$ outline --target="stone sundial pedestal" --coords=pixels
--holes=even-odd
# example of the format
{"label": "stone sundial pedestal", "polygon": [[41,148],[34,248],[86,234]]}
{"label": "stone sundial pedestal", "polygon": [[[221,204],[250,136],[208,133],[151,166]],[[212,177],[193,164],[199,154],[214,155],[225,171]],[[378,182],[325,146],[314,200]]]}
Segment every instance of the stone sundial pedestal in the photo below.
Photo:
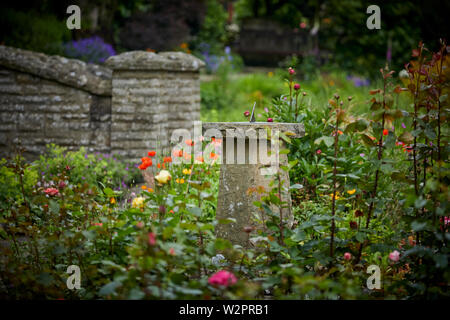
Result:
{"label": "stone sundial pedestal", "polygon": [[[304,125],[295,123],[251,122],[219,122],[215,123],[202,123],[202,129],[204,137],[214,137],[223,139],[218,200],[216,214],[217,219],[235,218],[236,222],[224,224],[218,224],[216,228],[216,235],[247,248],[253,246],[248,241],[248,236],[243,228],[250,226],[259,229],[263,228],[263,224],[254,222],[261,219],[261,211],[252,203],[260,199],[261,194],[248,191],[261,186],[267,191],[274,187],[268,185],[277,175],[278,170],[284,186],[289,187],[289,174],[279,167],[288,164],[287,154],[279,154],[280,150],[284,149],[283,142],[278,136],[283,133],[291,138],[298,138],[304,136]],[[290,193],[283,193],[281,198],[288,203],[288,208],[283,209],[283,220],[291,224],[293,222]],[[279,208],[273,209],[276,213]]]}

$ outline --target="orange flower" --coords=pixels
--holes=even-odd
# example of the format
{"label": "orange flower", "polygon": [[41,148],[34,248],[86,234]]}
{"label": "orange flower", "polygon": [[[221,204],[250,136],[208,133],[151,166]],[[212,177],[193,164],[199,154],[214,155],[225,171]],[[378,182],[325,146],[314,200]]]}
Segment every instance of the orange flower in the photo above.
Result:
{"label": "orange flower", "polygon": [[173,152],[173,156],[178,157],[182,157],[183,155],[183,151],[181,150],[174,150]]}
{"label": "orange flower", "polygon": [[172,158],[170,156],[168,157],[164,157],[163,161],[164,163],[168,163],[172,162]]}
{"label": "orange flower", "polygon": [[190,139],[186,140],[185,143],[189,146],[193,146],[195,144],[194,141],[193,141]]}
{"label": "orange flower", "polygon": [[204,158],[201,156],[197,156],[195,160],[202,163],[204,162]]}
{"label": "orange flower", "polygon": [[338,134],[342,135],[344,133],[340,130],[338,130]]}
{"label": "orange flower", "polygon": [[148,154],[148,156],[152,157],[156,155],[156,152],[154,151],[149,151]]}
{"label": "orange flower", "polygon": [[146,190],[148,188],[144,185],[142,186],[141,187],[142,190]]}
{"label": "orange flower", "polygon": [[212,140],[212,141],[216,147],[221,145],[222,141],[222,139],[217,139],[213,137]]}
{"label": "orange flower", "polygon": [[186,160],[190,160],[191,158],[191,156],[188,152],[187,154],[185,151],[183,155]]}
{"label": "orange flower", "polygon": [[387,133],[389,133],[387,129],[385,129],[383,131],[383,135],[385,136],[389,134]]}
{"label": "orange flower", "polygon": [[214,160],[216,160],[218,157],[218,155],[213,152],[210,153],[210,158]]}
{"label": "orange flower", "polygon": [[161,164],[159,162],[157,165],[158,170],[159,169],[161,168]]}
{"label": "orange flower", "polygon": [[152,166],[152,162],[151,158],[146,157],[142,157],[144,158],[141,158],[142,163],[139,165],[139,169],[141,170],[145,170],[146,169],[150,166]]}

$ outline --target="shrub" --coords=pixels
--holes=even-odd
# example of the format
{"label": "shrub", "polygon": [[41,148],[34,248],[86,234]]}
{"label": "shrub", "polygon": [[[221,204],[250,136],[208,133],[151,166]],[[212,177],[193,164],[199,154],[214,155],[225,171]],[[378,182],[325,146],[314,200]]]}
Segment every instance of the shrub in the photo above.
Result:
{"label": "shrub", "polygon": [[54,15],[45,14],[41,14],[33,11],[23,12],[8,8],[2,8],[0,15],[0,39],[6,45],[34,51],[43,52],[49,54],[62,54],[61,44],[70,38],[70,32],[65,25],[65,21],[59,20]]}

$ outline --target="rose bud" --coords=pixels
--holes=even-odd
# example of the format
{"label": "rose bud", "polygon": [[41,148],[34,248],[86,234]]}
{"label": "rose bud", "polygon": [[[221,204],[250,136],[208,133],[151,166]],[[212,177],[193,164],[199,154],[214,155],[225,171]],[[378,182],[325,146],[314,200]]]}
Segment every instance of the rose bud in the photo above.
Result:
{"label": "rose bud", "polygon": [[267,121],[268,122],[273,122],[273,119],[272,118],[268,118]]}
{"label": "rose bud", "polygon": [[243,228],[244,232],[249,233],[250,233],[255,229],[251,226],[246,226]]}
{"label": "rose bud", "polygon": [[251,116],[250,115],[250,113],[248,110],[244,112],[244,116],[247,117]]}
{"label": "rose bud", "polygon": [[296,91],[300,89],[300,84],[296,83],[294,86],[294,90],[296,90]]}
{"label": "rose bud", "polygon": [[364,215],[362,211],[358,209],[359,210],[356,210],[354,214],[355,214],[355,217],[360,217]]}

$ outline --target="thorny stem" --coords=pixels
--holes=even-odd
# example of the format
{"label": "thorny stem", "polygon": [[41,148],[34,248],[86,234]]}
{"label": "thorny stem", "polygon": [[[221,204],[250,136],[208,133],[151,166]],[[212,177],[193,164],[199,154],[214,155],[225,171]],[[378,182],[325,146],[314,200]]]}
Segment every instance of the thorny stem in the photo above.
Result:
{"label": "thorny stem", "polygon": [[278,186],[278,197],[280,201],[279,212],[280,210],[280,239],[282,245],[284,242],[284,234],[283,236],[284,231],[283,220],[283,213],[281,201],[281,180],[279,170],[277,174]]}
{"label": "thorny stem", "polygon": [[[333,177],[333,187],[332,210],[331,228],[330,247],[330,256],[332,257],[334,254],[334,246],[335,224],[335,218],[334,220],[335,212],[336,191],[337,173],[337,165],[338,143],[338,126],[339,124],[338,109],[336,109],[336,121],[334,133],[335,134],[334,149],[334,154]],[[338,104],[338,98],[337,100],[336,98],[337,102]]]}
{"label": "thorny stem", "polygon": [[[414,132],[417,128],[418,106],[418,97],[419,91],[420,77],[420,73],[419,73],[422,68],[422,61],[423,63],[422,54],[422,48],[420,48],[419,59],[419,68],[417,72],[417,77],[414,95],[414,115],[413,126]],[[413,160],[414,180],[414,184],[416,196],[418,196],[419,193],[418,188],[418,183],[417,162],[416,153],[417,143],[417,139],[415,135],[414,137],[413,150]]]}
{"label": "thorny stem", "polygon": [[[380,138],[379,140],[377,158],[379,162],[382,160],[383,146],[383,133],[385,125],[385,108],[386,102],[385,98],[386,84],[386,79],[384,79],[383,88],[383,107],[382,122]],[[378,167],[375,174],[375,178],[373,190],[371,196],[371,201],[369,205],[367,219],[365,228],[368,229],[371,219],[372,214],[374,207],[374,200],[376,196],[377,192],[378,184],[380,170]],[[360,260],[364,244],[360,242],[358,253],[356,259],[357,264]],[[378,164],[381,165],[381,163]]]}

